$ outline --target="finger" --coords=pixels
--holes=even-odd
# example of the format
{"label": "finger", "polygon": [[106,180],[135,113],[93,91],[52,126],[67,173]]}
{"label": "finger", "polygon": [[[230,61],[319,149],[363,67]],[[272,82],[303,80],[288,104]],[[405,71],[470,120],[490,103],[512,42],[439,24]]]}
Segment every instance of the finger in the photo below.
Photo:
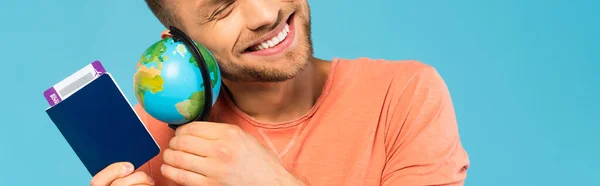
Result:
{"label": "finger", "polygon": [[136,184],[138,184],[153,185],[154,183],[153,179],[144,172],[143,171],[139,171],[137,172],[125,177],[117,179],[116,180],[112,182],[111,186],[128,186]]}
{"label": "finger", "polygon": [[176,183],[180,185],[207,185],[208,181],[208,180],[205,176],[187,170],[176,168],[167,164],[165,164],[161,167],[161,171],[162,175]]}
{"label": "finger", "polygon": [[114,163],[108,166],[98,173],[91,179],[90,184],[92,186],[106,186],[110,184],[116,179],[124,177],[132,173],[134,169],[134,168],[132,164],[128,162],[121,162],[117,163]]}
{"label": "finger", "polygon": [[220,146],[213,140],[209,140],[202,138],[194,136],[188,135],[182,135],[178,136],[172,137],[169,143],[169,148],[176,150],[181,151],[192,154],[205,157],[214,157],[221,156],[226,153],[224,147]]}
{"label": "finger", "polygon": [[191,135],[211,140],[216,140],[227,136],[228,135],[240,132],[239,127],[229,124],[218,123],[210,122],[194,122],[182,126],[177,128],[175,135]]}
{"label": "finger", "polygon": [[181,151],[170,149],[165,149],[163,156],[164,163],[180,169],[182,169],[193,172],[199,174],[206,175],[211,173],[210,170],[214,170],[215,168],[212,162],[208,158],[195,155]]}

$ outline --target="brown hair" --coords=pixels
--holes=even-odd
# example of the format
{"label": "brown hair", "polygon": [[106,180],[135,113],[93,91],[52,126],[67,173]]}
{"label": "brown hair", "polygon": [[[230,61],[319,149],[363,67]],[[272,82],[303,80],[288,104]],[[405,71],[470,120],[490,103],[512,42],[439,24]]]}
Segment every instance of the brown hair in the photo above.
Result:
{"label": "brown hair", "polygon": [[163,0],[145,0],[146,3],[150,9],[153,13],[163,25],[167,28],[170,26],[179,26],[174,24],[176,24],[176,20],[174,16],[170,11],[170,8],[164,4]]}

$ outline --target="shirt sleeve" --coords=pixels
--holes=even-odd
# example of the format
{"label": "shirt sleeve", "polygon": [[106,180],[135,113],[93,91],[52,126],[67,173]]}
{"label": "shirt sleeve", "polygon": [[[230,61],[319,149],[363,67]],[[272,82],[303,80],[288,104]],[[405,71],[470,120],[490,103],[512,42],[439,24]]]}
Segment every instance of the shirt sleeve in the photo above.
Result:
{"label": "shirt sleeve", "polygon": [[[429,185],[452,186],[464,185],[469,164],[468,156],[461,144],[454,109],[449,92],[443,80],[434,68],[428,66],[420,71],[409,80],[408,86],[404,83],[400,83],[396,86],[392,83],[388,96],[387,110],[385,120],[387,131],[385,139],[387,162],[382,175],[382,186],[400,185],[421,186]],[[399,82],[400,78],[393,80]]]}

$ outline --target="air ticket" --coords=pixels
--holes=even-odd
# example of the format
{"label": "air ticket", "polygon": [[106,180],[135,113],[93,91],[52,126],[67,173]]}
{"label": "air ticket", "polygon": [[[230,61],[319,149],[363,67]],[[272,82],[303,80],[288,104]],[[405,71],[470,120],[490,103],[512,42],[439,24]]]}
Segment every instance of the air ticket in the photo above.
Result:
{"label": "air ticket", "polygon": [[45,91],[44,92],[44,96],[51,107],[59,103],[68,97],[87,84],[106,72],[100,61],[94,61],[61,81]]}

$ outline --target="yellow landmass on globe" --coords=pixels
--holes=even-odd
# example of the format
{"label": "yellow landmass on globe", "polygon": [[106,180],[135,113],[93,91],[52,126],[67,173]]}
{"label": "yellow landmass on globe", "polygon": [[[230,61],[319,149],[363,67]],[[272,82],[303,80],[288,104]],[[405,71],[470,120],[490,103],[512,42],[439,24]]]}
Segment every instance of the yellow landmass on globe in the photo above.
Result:
{"label": "yellow landmass on globe", "polygon": [[134,76],[134,80],[135,90],[141,104],[143,104],[144,99],[144,95],[146,91],[150,91],[152,93],[156,93],[163,90],[164,79],[160,75],[160,70],[153,67],[148,68],[142,64]]}
{"label": "yellow landmass on globe", "polygon": [[188,120],[193,120],[192,115],[189,111],[189,107],[191,104],[191,100],[185,100],[176,104],[175,105],[175,106],[177,110],[184,118]]}

